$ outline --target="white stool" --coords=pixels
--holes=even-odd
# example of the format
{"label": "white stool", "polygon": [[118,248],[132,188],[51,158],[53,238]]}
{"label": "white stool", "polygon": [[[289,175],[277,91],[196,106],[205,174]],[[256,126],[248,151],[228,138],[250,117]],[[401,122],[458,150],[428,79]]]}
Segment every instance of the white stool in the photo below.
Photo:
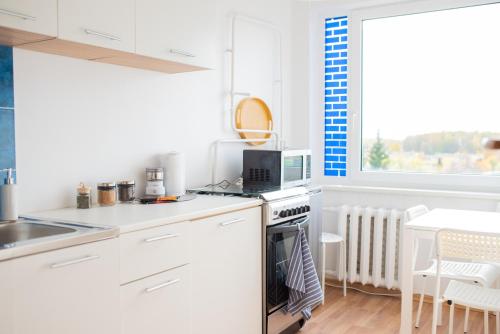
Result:
{"label": "white stool", "polygon": [[[343,295],[346,296],[346,249],[345,240],[341,236],[331,233],[323,232],[320,238],[320,242],[322,246],[322,289],[325,294],[325,282],[326,260],[325,262],[326,256],[326,244],[330,243],[331,244],[340,243],[340,259],[339,264],[342,269],[343,285]],[[323,305],[324,303],[324,297],[323,299]]]}

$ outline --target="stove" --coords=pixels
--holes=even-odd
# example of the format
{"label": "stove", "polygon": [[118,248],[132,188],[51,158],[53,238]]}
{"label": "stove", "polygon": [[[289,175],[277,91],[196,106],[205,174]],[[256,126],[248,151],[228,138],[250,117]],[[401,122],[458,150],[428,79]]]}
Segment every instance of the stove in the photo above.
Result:
{"label": "stove", "polygon": [[312,191],[304,187],[295,187],[286,189],[272,188],[246,188],[236,185],[230,185],[226,187],[220,186],[212,186],[191,190],[193,193],[223,196],[236,196],[262,199],[264,203],[262,209],[263,233],[262,237],[263,263],[263,320],[263,334],[295,333],[303,326],[304,322],[300,313],[293,317],[285,312],[288,299],[288,289],[285,284],[291,250],[299,226],[306,230],[311,250],[315,264],[318,265],[319,245],[319,239],[321,232],[321,203],[320,190]]}

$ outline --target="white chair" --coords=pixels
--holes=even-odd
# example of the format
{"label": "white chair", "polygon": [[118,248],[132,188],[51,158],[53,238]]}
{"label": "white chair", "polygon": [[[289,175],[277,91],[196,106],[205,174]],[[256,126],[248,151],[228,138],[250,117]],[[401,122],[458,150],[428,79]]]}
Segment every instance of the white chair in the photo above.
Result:
{"label": "white chair", "polygon": [[[441,270],[440,277],[449,279],[462,280],[477,283],[484,287],[491,287],[497,278],[499,274],[496,268],[489,264],[483,263],[461,262],[454,260],[443,260],[441,263]],[[425,285],[427,277],[437,277],[437,259],[430,259],[431,263],[429,267],[423,270],[414,271],[414,276],[421,276],[423,280],[421,288],[419,301],[416,318],[415,327],[419,328],[425,292]],[[428,212],[427,206],[419,205],[405,211],[405,219],[408,221],[416,218]],[[466,308],[464,323],[464,332],[468,332],[469,307]],[[432,254],[432,248],[429,253]]]}
{"label": "white chair", "polygon": [[[321,281],[322,285],[323,293],[325,293],[325,283],[326,261],[326,244],[339,244],[340,248],[340,252],[339,265],[342,269],[340,273],[342,274],[343,280],[343,295],[346,296],[346,247],[344,238],[338,235],[331,233],[323,232],[320,238],[320,242],[322,247],[322,276]],[[324,297],[323,299],[323,305],[324,303]]]}
{"label": "white chair", "polygon": [[[438,317],[437,307],[438,302],[447,301],[450,305],[449,333],[453,332],[454,305],[459,304],[466,307],[466,318],[471,307],[484,310],[484,332],[488,334],[488,311],[496,312],[496,333],[500,334],[500,290],[488,288],[494,280],[500,275],[496,266],[485,262],[500,262],[500,237],[496,235],[449,229],[442,229],[436,233],[436,281],[434,293],[432,333],[436,334]],[[446,263],[445,258],[459,259],[472,262],[458,262],[461,274],[466,275],[456,279],[472,281],[471,277],[476,276],[474,281],[481,284],[480,286],[452,280],[443,294],[443,299],[439,299],[440,289],[440,282],[448,269]],[[468,268],[465,272],[463,268]]]}

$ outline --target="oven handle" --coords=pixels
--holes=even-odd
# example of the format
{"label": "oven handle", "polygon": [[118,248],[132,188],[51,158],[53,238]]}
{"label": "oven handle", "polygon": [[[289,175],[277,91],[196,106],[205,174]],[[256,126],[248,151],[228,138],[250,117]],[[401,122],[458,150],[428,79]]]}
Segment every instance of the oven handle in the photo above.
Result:
{"label": "oven handle", "polygon": [[267,232],[267,234],[285,233],[288,232],[298,231],[298,225],[302,228],[309,226],[310,222],[310,218],[311,217],[308,216],[301,218],[292,221],[286,224],[282,224],[277,226],[272,227],[268,227]]}

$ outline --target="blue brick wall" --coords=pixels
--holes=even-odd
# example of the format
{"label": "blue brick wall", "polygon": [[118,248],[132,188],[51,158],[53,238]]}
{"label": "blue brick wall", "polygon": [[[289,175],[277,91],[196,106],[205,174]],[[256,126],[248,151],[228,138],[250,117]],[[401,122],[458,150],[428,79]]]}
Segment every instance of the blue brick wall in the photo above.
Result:
{"label": "blue brick wall", "polygon": [[347,93],[347,37],[348,33],[347,28],[348,21],[347,17],[338,17],[325,20],[325,99],[324,103],[325,121],[325,129],[324,175],[329,176],[337,176],[341,177],[346,176],[347,168]]}
{"label": "blue brick wall", "polygon": [[[9,168],[15,168],[16,161],[15,158],[15,129],[14,106],[13,73],[13,56],[11,47],[0,45],[0,169]],[[2,182],[5,177],[5,173],[0,173],[0,182]]]}

